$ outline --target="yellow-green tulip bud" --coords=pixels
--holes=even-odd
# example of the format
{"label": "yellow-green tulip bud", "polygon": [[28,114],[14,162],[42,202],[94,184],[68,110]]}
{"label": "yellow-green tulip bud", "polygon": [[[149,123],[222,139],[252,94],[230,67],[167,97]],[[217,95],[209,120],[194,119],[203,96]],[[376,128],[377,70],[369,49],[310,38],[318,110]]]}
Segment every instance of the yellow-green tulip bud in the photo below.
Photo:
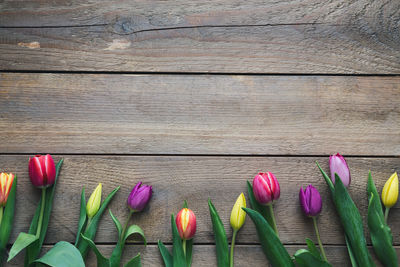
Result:
{"label": "yellow-green tulip bud", "polygon": [[391,176],[386,182],[382,191],[382,201],[386,208],[390,208],[395,205],[398,199],[399,191],[399,182],[397,173],[396,172],[391,175]]}
{"label": "yellow-green tulip bud", "polygon": [[100,207],[101,202],[102,184],[100,183],[93,192],[90,197],[87,203],[86,209],[87,215],[90,219],[91,218],[96,215]]}
{"label": "yellow-green tulip bud", "polygon": [[242,227],[245,221],[246,214],[244,210],[242,210],[242,208],[246,208],[246,201],[245,197],[243,193],[241,193],[238,197],[234,205],[231,213],[230,222],[231,225],[234,230],[237,231]]}

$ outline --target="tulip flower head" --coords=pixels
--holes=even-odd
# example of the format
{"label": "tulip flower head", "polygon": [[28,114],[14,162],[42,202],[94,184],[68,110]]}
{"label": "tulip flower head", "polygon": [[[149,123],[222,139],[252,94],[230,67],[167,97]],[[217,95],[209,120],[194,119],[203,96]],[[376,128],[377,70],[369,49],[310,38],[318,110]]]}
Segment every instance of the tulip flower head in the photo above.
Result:
{"label": "tulip flower head", "polygon": [[322,200],[320,194],[316,188],[311,185],[308,185],[306,189],[304,191],[302,187],[300,189],[299,196],[300,202],[302,209],[307,216],[309,217],[313,217],[317,216],[321,212],[322,206]]}
{"label": "tulip flower head", "polygon": [[132,190],[128,198],[127,203],[130,209],[134,212],[139,212],[143,210],[149,201],[152,195],[152,186],[142,184],[142,182],[140,182],[136,184],[136,185]]}
{"label": "tulip flower head", "polygon": [[51,155],[48,154],[44,156],[40,155],[33,156],[35,157],[29,159],[29,173],[32,184],[37,187],[41,188],[45,188],[50,186],[54,184],[55,180],[56,172],[55,164]]}
{"label": "tulip flower head", "polygon": [[329,159],[329,164],[331,175],[331,179],[334,184],[335,182],[335,173],[337,173],[345,187],[348,187],[351,181],[351,177],[349,168],[346,161],[343,156],[342,156],[338,153],[335,155],[331,155]]}
{"label": "tulip flower head", "polygon": [[253,180],[253,189],[254,195],[256,199],[259,203],[263,205],[267,205],[271,202],[278,199],[280,196],[280,187],[278,182],[276,178],[273,173],[269,172],[265,172],[267,173],[261,173],[257,174]]}
{"label": "tulip flower head", "polygon": [[9,174],[5,173],[1,173],[0,176],[0,208],[5,206],[7,202],[8,196],[10,192],[14,179],[14,174],[10,173]]}
{"label": "tulip flower head", "polygon": [[191,210],[187,208],[184,208],[177,214],[176,219],[176,223],[177,227],[180,237],[184,240],[189,240],[193,238],[195,234],[196,230],[196,217],[192,210]]}
{"label": "tulip flower head", "polygon": [[237,231],[238,230],[242,227],[245,221],[246,214],[244,210],[241,208],[246,208],[246,201],[245,197],[243,193],[241,193],[238,197],[235,203],[231,212],[230,223],[233,229]]}
{"label": "tulip flower head", "polygon": [[398,199],[399,191],[399,181],[397,173],[396,172],[391,175],[391,176],[386,182],[382,191],[382,201],[384,205],[386,208],[390,208],[395,205]]}
{"label": "tulip flower head", "polygon": [[95,216],[98,211],[100,207],[101,201],[102,188],[102,184],[100,182],[99,184],[93,192],[90,197],[87,203],[86,210],[88,218],[91,218]]}

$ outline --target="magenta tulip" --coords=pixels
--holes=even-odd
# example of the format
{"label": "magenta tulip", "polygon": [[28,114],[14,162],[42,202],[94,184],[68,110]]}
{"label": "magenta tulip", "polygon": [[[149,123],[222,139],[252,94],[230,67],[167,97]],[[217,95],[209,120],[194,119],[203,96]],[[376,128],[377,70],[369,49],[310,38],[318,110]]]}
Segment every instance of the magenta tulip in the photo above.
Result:
{"label": "magenta tulip", "polygon": [[280,196],[280,187],[278,182],[276,178],[273,173],[269,172],[265,172],[267,173],[261,173],[257,174],[253,180],[253,189],[254,195],[256,199],[260,204],[264,205],[268,205],[272,201],[277,200]]}
{"label": "magenta tulip", "polygon": [[331,179],[334,184],[335,182],[335,173],[337,173],[346,188],[349,185],[351,181],[350,171],[348,166],[343,156],[342,156],[338,153],[335,155],[330,156],[329,163],[331,175]]}
{"label": "magenta tulip", "polygon": [[128,198],[127,203],[130,209],[134,212],[138,212],[143,210],[149,201],[152,195],[152,186],[146,185],[142,186],[142,182],[140,182],[136,184],[136,185],[132,190]]}
{"label": "magenta tulip", "polygon": [[311,185],[308,185],[306,189],[304,191],[302,187],[300,189],[299,196],[300,202],[302,209],[306,215],[310,217],[314,217],[318,215],[321,211],[322,207],[322,200],[320,194],[316,188]]}
{"label": "magenta tulip", "polygon": [[51,155],[48,154],[44,156],[40,155],[33,156],[35,157],[29,159],[29,173],[32,184],[37,187],[41,188],[45,188],[53,185],[55,181],[56,171],[55,165],[53,159]]}

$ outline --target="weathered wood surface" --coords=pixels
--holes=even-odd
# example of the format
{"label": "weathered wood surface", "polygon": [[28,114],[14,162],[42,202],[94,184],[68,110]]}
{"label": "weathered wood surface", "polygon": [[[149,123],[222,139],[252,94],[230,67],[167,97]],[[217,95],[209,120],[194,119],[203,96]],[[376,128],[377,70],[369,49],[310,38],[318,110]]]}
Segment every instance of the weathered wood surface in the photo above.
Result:
{"label": "weathered wood surface", "polygon": [[1,1],[0,6],[0,70],[37,70],[167,72],[276,73],[351,73],[400,74],[400,31],[398,27],[400,20],[400,2],[379,0],[345,1],[341,0],[319,1],[196,1],[192,3],[181,1],[94,1],[88,3],[79,1],[65,2],[43,1]]}
{"label": "weathered wood surface", "polygon": [[[260,246],[256,245],[239,245],[241,244],[235,246],[235,266],[241,266],[262,267],[269,266]],[[125,263],[139,252],[141,253],[142,263],[143,266],[158,267],[163,265],[158,248],[154,245],[150,245],[145,248],[143,246],[131,245],[126,245],[124,252],[122,262]],[[193,267],[202,266],[216,266],[215,245],[195,245],[193,252]],[[351,267],[347,254],[346,248],[342,246],[326,246],[325,248],[328,259],[333,266]],[[106,245],[100,245],[100,250],[106,255],[110,255],[114,246]],[[289,253],[293,254],[295,251],[305,247],[298,245],[285,245]],[[96,266],[96,260],[93,254],[90,254],[86,263],[88,267]],[[23,257],[18,257],[7,266],[23,266]],[[371,249],[370,249],[373,257],[378,266],[381,266],[376,260]],[[398,256],[400,256],[400,248],[396,247]],[[47,251],[50,246],[45,246],[43,250]],[[171,246],[167,245],[167,248],[171,249]]]}
{"label": "weathered wood surface", "polygon": [[[327,169],[328,157],[319,158],[311,157],[257,157],[148,156],[63,156],[65,160],[56,193],[53,213],[46,240],[46,244],[52,244],[60,240],[74,241],[79,211],[80,194],[82,187],[86,188],[87,198],[98,183],[103,182],[103,197],[118,185],[122,186],[110,206],[113,213],[123,222],[128,214],[126,199],[133,186],[139,181],[153,185],[154,193],[149,209],[133,218],[132,222],[142,226],[146,234],[148,242],[155,243],[159,239],[171,243],[170,215],[179,211],[186,198],[191,208],[197,213],[197,223],[196,243],[214,243],[207,202],[210,197],[218,210],[230,237],[229,217],[232,207],[238,195],[243,191],[247,195],[246,180],[251,180],[257,172],[269,170],[275,173],[281,184],[281,197],[275,206],[276,215],[282,241],[287,244],[303,244],[306,237],[315,238],[311,221],[304,216],[299,206],[298,195],[300,186],[306,186],[311,183],[320,190],[324,201],[323,211],[319,219],[322,238],[325,244],[335,245],[344,244],[343,234],[326,185],[315,164],[316,159]],[[366,195],[367,170],[371,170],[379,192],[390,175],[395,171],[399,171],[400,158],[358,158],[347,158],[352,172],[352,181],[350,192],[362,215],[366,215],[367,202]],[[35,189],[29,181],[27,170],[28,156],[10,156],[2,155],[0,159],[0,166],[18,174],[19,179],[16,220],[11,239],[11,243],[15,239],[18,233],[27,229],[40,196],[40,190]],[[117,237],[115,227],[109,215],[105,214],[100,224],[96,241],[102,243],[113,243]],[[238,236],[238,242],[244,244],[259,243],[252,221],[248,220]],[[400,213],[397,206],[392,208],[389,224],[394,226],[400,219]],[[394,244],[400,245],[400,227],[393,227]],[[62,156],[55,156],[56,160]]]}
{"label": "weathered wood surface", "polygon": [[236,154],[259,155],[319,155],[340,152],[346,155],[400,155],[400,106],[396,104],[400,101],[400,77],[287,76],[151,75],[43,74],[0,73],[0,103],[1,109],[0,128],[1,153],[37,153],[42,152],[59,153],[154,154]]}

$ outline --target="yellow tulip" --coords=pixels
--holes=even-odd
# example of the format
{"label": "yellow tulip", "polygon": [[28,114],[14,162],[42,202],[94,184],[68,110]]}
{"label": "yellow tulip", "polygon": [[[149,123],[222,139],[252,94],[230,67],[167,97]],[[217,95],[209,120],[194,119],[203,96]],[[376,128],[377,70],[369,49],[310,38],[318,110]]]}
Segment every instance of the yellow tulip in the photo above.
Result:
{"label": "yellow tulip", "polygon": [[88,218],[91,218],[96,215],[100,207],[101,201],[102,188],[102,184],[100,183],[93,192],[90,197],[87,203],[86,209]]}
{"label": "yellow tulip", "polygon": [[246,208],[246,201],[245,197],[243,193],[241,193],[238,197],[234,205],[231,213],[230,222],[231,225],[234,230],[237,231],[242,227],[245,221],[246,214],[245,211],[242,210],[242,208]]}
{"label": "yellow tulip", "polygon": [[391,176],[386,182],[382,191],[382,201],[386,208],[390,208],[395,205],[398,199],[399,191],[399,182],[397,173],[396,172],[391,175]]}

